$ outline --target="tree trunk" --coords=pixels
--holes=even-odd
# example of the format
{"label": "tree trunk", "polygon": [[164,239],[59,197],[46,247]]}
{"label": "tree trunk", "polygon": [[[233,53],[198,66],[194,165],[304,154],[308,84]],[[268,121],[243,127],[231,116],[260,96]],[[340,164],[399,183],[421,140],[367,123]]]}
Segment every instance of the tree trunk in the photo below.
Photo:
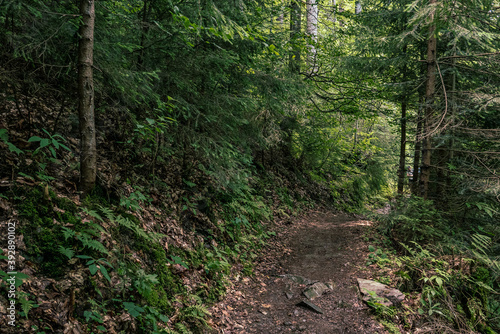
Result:
{"label": "tree trunk", "polygon": [[142,13],[140,13],[141,17],[140,16],[141,24],[141,28],[140,47],[140,51],[138,55],[138,59],[137,63],[139,68],[142,69],[142,67],[144,60],[144,55],[145,41],[149,28],[148,17],[149,17],[152,5],[146,0],[144,0],[144,3]]}
{"label": "tree trunk", "polygon": [[[435,34],[435,25],[431,24],[429,28],[429,35],[427,51],[427,77],[425,101],[424,128],[423,134],[424,138],[422,154],[422,160],[420,184],[421,188],[421,196],[425,199],[427,199],[429,195],[430,167],[431,163],[432,133],[432,120],[434,112],[435,79],[437,42]],[[428,0],[431,6],[435,4],[437,0]],[[434,10],[430,15],[430,20],[434,20]]]}
{"label": "tree trunk", "polygon": [[355,3],[355,14],[359,14],[363,11],[362,10],[361,0],[357,0]]}
{"label": "tree trunk", "polygon": [[[454,152],[453,148],[454,142],[453,126],[448,127],[443,140],[443,144],[441,149],[437,150],[434,148],[436,159],[436,163],[438,167],[437,172],[436,195],[436,202],[439,208],[446,210],[449,203],[449,189],[451,185],[451,179],[449,167],[449,163],[453,157]],[[451,64],[451,71],[447,72],[448,77],[445,83],[445,89],[448,108],[446,118],[452,121],[455,113],[456,99],[455,94],[456,86],[455,63],[456,59],[452,57]]]}
{"label": "tree trunk", "polygon": [[80,172],[80,186],[83,198],[93,189],[96,179],[96,139],[95,126],[94,103],[93,64],[93,49],[94,35],[95,13],[94,0],[81,0],[80,5],[80,14],[82,17],[82,24],[79,31],[80,37],[79,46],[78,69],[79,120],[81,145]]}
{"label": "tree trunk", "polygon": [[399,170],[397,191],[399,195],[402,195],[404,190],[404,186],[406,171],[405,163],[406,157],[406,125],[407,103],[406,96],[404,96],[401,105],[401,128],[400,147]]}
{"label": "tree trunk", "polygon": [[307,14],[307,33],[312,42],[308,47],[309,51],[308,59],[309,67],[314,66],[315,60],[316,50],[314,44],[317,40],[318,26],[318,7],[315,0],[307,0],[306,8]]}
{"label": "tree trunk", "polygon": [[[406,144],[407,140],[406,136],[407,118],[407,109],[408,97],[405,89],[403,86],[403,90],[401,102],[401,126],[400,149],[399,169],[398,178],[398,182],[397,191],[399,195],[402,195],[404,191],[405,178],[406,174]],[[407,82],[407,75],[408,69],[406,63],[404,63],[401,71],[402,75],[402,82]],[[407,51],[407,45],[403,45],[402,54],[406,55]]]}
{"label": "tree trunk", "polygon": [[412,194],[417,195],[418,193],[418,187],[420,176],[419,167],[421,162],[420,159],[421,155],[422,139],[422,108],[424,98],[422,95],[419,99],[419,104],[417,118],[417,125],[415,138],[414,155],[413,169],[411,187]]}
{"label": "tree trunk", "polygon": [[336,0],[332,0],[332,11],[330,15],[331,15],[331,19],[330,17],[331,22],[336,22],[336,11],[337,11],[336,7],[337,5]]}
{"label": "tree trunk", "polygon": [[[450,101],[451,108],[450,109],[450,117],[454,118],[456,114],[457,105],[456,96],[456,59],[453,57],[451,66],[452,66],[451,84]],[[453,127],[450,131],[449,152],[449,161],[453,163],[454,153],[454,147],[455,137]],[[446,185],[449,189],[451,186],[451,178],[450,171],[448,168],[446,178]],[[456,52],[453,53],[456,55]]]}
{"label": "tree trunk", "polygon": [[292,0],[291,4],[290,19],[290,40],[292,47],[294,51],[290,54],[289,61],[289,67],[291,73],[300,73],[300,56],[301,58],[300,47],[298,41],[297,41],[300,35],[301,29],[301,10],[299,0]]}

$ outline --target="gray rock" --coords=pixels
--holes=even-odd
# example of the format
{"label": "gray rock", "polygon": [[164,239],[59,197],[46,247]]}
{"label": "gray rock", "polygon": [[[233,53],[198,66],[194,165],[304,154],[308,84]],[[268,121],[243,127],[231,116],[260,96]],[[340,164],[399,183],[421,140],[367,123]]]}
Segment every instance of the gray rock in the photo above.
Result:
{"label": "gray rock", "polygon": [[330,282],[326,282],[325,285],[331,290],[333,290],[335,286],[335,283],[332,281],[328,281]]}
{"label": "gray rock", "polygon": [[289,274],[285,274],[283,275],[279,275],[279,277],[285,278],[290,280],[295,283],[299,284],[303,284],[308,285],[315,283],[317,281],[313,281],[301,276]]}
{"label": "gray rock", "polygon": [[357,279],[362,298],[365,301],[369,301],[375,299],[375,303],[376,302],[388,307],[400,304],[404,299],[404,294],[397,289],[391,288],[386,285],[372,280],[362,279],[359,278]]}
{"label": "gray rock", "polygon": [[307,300],[304,300],[299,303],[295,305],[298,306],[300,306],[308,309],[320,314],[323,314],[324,312],[321,308],[311,302]]}
{"label": "gray rock", "polygon": [[318,282],[317,282],[307,288],[303,291],[303,293],[309,300],[313,300],[318,297],[322,295],[325,291],[329,290],[329,289],[324,283]]}

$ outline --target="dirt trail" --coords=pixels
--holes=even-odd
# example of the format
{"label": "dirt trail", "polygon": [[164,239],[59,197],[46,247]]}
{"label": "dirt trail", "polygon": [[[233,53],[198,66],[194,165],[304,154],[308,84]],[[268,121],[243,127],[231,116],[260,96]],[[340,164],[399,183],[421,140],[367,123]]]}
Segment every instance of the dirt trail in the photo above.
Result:
{"label": "dirt trail", "polygon": [[[295,220],[289,226],[283,226],[283,230],[277,237],[278,242],[268,249],[255,270],[256,274],[253,278],[238,279],[228,294],[227,298],[212,309],[215,321],[216,333],[260,333],[264,334],[283,333],[331,334],[338,333],[385,333],[381,326],[370,316],[368,308],[358,298],[356,277],[368,278],[369,273],[363,271],[368,246],[363,240],[363,234],[371,222],[340,214],[313,212],[307,217]],[[330,282],[334,288],[311,302],[320,307],[324,313],[320,314],[295,304],[308,299],[301,293],[311,281]],[[300,279],[280,276],[285,274],[301,276]],[[310,280],[301,285],[301,277]]]}

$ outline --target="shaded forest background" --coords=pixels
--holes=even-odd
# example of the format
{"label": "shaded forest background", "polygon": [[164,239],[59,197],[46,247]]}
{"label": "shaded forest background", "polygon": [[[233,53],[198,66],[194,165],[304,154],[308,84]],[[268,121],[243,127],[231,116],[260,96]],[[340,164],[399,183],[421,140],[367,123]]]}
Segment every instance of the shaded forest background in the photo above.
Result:
{"label": "shaded forest background", "polygon": [[[355,212],[391,204],[390,214],[378,218],[382,244],[394,251],[395,283],[421,303],[407,320],[395,320],[393,313],[379,313],[402,328],[443,325],[448,331],[493,333],[499,329],[500,303],[498,299],[499,255],[500,54],[499,53],[499,1],[323,1],[94,1],[1,1],[0,5],[0,136],[1,156],[0,213],[3,221],[18,221],[20,314],[18,326],[40,332],[87,330],[97,332],[199,332],[210,326],[209,304],[224,297],[227,278],[236,272],[250,273],[259,248],[274,237],[273,222],[287,223],[291,217],[319,205]],[[94,123],[82,127],[82,86],[77,79],[85,65],[92,73]],[[81,59],[84,20],[81,5],[95,4],[92,63]],[[87,141],[82,133],[88,128],[95,136],[96,164],[84,167]],[[57,294],[40,295],[38,284],[53,286]],[[6,292],[0,297],[7,306]]]}

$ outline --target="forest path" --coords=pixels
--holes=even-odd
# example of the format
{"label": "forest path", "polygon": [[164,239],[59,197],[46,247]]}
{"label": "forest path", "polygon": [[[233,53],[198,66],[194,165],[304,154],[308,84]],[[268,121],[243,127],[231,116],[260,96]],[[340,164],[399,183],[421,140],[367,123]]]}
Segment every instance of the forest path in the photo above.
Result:
{"label": "forest path", "polygon": [[[363,235],[367,232],[371,222],[340,213],[322,212],[311,212],[308,216],[291,221],[288,225],[284,225],[269,248],[265,250],[255,269],[255,276],[250,278],[236,279],[225,300],[214,306],[212,310],[216,332],[228,334],[259,333],[265,334],[292,333],[321,334],[350,333],[362,334],[369,333],[385,333],[382,326],[376,322],[370,314],[367,306],[359,300],[356,278],[370,278],[365,263],[369,245],[364,240]],[[295,305],[307,299],[302,293],[310,283],[317,281],[325,283],[330,282],[333,288],[311,302],[322,309],[323,314],[319,314],[309,309]]]}

